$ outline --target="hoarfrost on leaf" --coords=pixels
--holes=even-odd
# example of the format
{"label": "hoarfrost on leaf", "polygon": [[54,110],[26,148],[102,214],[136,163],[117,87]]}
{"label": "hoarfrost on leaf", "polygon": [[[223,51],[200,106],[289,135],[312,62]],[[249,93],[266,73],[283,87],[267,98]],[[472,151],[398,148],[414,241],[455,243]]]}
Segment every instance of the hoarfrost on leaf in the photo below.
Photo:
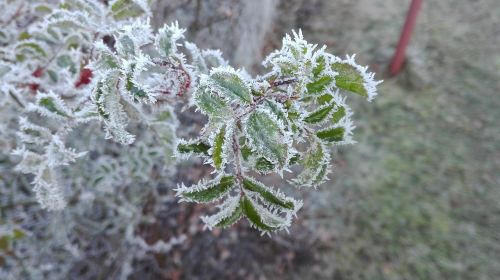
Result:
{"label": "hoarfrost on leaf", "polygon": [[[160,176],[174,177],[176,161],[200,157],[212,172],[211,179],[204,179],[190,187],[180,184],[176,191],[181,201],[216,204],[219,212],[202,218],[208,228],[229,226],[245,218],[252,226],[265,233],[287,229],[303,203],[286,194],[281,188],[267,186],[260,177],[299,170],[290,181],[296,186],[320,186],[331,172],[331,146],[354,143],[352,113],[346,101],[345,93],[350,92],[366,97],[370,102],[377,94],[376,88],[379,84],[365,66],[357,65],[354,55],[342,59],[305,40],[302,31],[294,31],[283,38],[282,47],[268,55],[263,62],[265,72],[255,78],[244,70],[229,65],[219,50],[202,49],[184,39],[185,30],[175,22],[154,31],[148,17],[151,11],[147,0],[113,0],[106,4],[92,0],[68,0],[58,4],[14,0],[0,6],[13,21],[5,23],[0,33],[2,48],[0,52],[0,109],[8,118],[1,127],[6,133],[10,156],[8,161],[16,172],[31,174],[34,196],[43,209],[77,212],[78,208],[98,201],[121,221],[131,221],[127,228],[113,229],[127,234],[127,244],[137,247],[137,253],[126,260],[121,274],[125,277],[135,257],[151,252],[167,251],[183,240],[182,236],[150,245],[136,235],[134,229],[146,218],[137,210],[147,197],[161,197],[157,192],[136,188]],[[179,139],[177,133],[191,137],[197,126],[183,123],[175,114],[190,115],[189,106],[207,117],[207,122],[200,130],[200,134],[191,140]],[[73,255],[78,255],[78,249],[68,244]],[[101,230],[109,225],[94,225]],[[31,21],[22,18],[24,13]]]}

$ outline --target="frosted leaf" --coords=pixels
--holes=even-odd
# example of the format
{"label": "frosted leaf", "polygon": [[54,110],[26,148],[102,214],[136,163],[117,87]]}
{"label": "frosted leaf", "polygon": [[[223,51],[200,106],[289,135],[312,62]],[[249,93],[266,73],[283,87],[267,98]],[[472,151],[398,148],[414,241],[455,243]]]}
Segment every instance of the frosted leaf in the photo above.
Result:
{"label": "frosted leaf", "polygon": [[97,70],[106,70],[116,68],[118,68],[119,64],[118,58],[102,41],[98,41],[94,43],[94,51],[97,57],[90,65],[91,68]]}
{"label": "frosted leaf", "polygon": [[234,224],[240,220],[242,216],[242,209],[240,203],[240,196],[239,195],[227,198],[222,204],[218,206],[219,210],[216,214],[209,216],[205,216],[201,217],[202,221],[204,222],[206,227],[211,230],[215,227],[226,227],[230,226]]}
{"label": "frosted leaf", "polygon": [[[84,11],[92,15],[97,15],[101,16],[105,15],[106,8],[101,2],[89,0],[65,0],[63,5],[58,6],[66,10],[75,10]],[[41,6],[37,6],[36,9],[37,9]]]}
{"label": "frosted leaf", "polygon": [[289,157],[288,150],[288,146],[291,142],[288,135],[284,130],[283,124],[278,121],[275,116],[263,110],[257,110],[248,116],[245,122],[244,127],[246,136],[250,140],[251,148],[257,151],[258,153],[263,155],[268,160],[273,163],[277,163],[282,167],[286,165]]}
{"label": "frosted leaf", "polygon": [[307,93],[310,94],[316,94],[323,93],[328,87],[335,80],[335,76],[323,76],[318,78],[318,79],[311,82],[306,85]]}
{"label": "frosted leaf", "polygon": [[46,148],[47,164],[49,167],[53,167],[61,165],[67,165],[73,162],[78,158],[84,156],[87,152],[83,152],[77,153],[74,149],[70,148],[66,148],[64,143],[59,136],[55,135],[52,138],[52,140]]}
{"label": "frosted leaf", "polygon": [[98,22],[88,20],[93,18],[89,13],[82,11],[56,10],[45,18],[43,22],[39,26],[35,27],[41,30],[47,30],[50,28],[77,29],[97,29],[98,26],[96,25]]}
{"label": "frosted leaf", "polygon": [[51,140],[52,134],[48,128],[33,124],[25,117],[20,117],[19,122],[19,130],[18,135],[20,139],[23,143],[31,143],[40,145],[45,143]]}
{"label": "frosted leaf", "polygon": [[221,97],[226,98],[231,101],[235,101],[239,103],[250,103],[252,99],[249,88],[245,81],[241,76],[239,72],[229,67],[219,67],[211,70],[209,77],[202,79],[200,83],[200,87],[202,86],[210,88],[213,91],[218,93]]}
{"label": "frosted leaf", "polygon": [[15,149],[12,153],[12,155],[16,156],[21,157],[21,159],[19,163],[15,167],[17,171],[28,174],[31,173],[37,173],[45,158],[41,155],[28,150],[27,151],[25,147],[20,147],[22,148]]}
{"label": "frosted leaf", "polygon": [[264,60],[263,65],[266,67],[271,67],[274,72],[278,73],[278,76],[296,76],[302,81],[307,81],[310,73],[311,72],[312,60],[317,45],[309,44],[303,37],[300,29],[299,32],[292,31],[292,37],[288,34],[284,36],[282,48],[272,53]]}
{"label": "frosted leaf", "polygon": [[271,100],[265,100],[264,104],[266,108],[267,109],[272,112],[275,117],[284,125],[286,130],[288,130],[289,121],[287,115],[286,111],[282,104],[278,102]]}
{"label": "frosted leaf", "polygon": [[128,123],[128,115],[123,111],[123,106],[120,102],[120,96],[117,90],[116,84],[118,83],[118,79],[110,75],[108,78],[98,83],[95,91],[94,100],[96,102],[100,116],[105,125],[106,139],[110,139],[112,138],[123,144],[130,144],[134,142],[135,136],[126,131],[126,127]]}
{"label": "frosted leaf", "polygon": [[234,124],[230,123],[222,125],[211,134],[208,140],[211,146],[210,150],[208,152],[211,156],[209,163],[213,165],[216,171],[224,170],[224,168],[228,160],[228,154],[231,150],[232,139],[234,128]]}
{"label": "frosted leaf", "polygon": [[39,92],[37,95],[37,99],[35,103],[30,103],[28,107],[28,111],[34,111],[39,113],[43,116],[50,117],[56,119],[61,119],[65,118],[70,117],[71,113],[67,107],[62,99],[53,92],[43,93]]}
{"label": "frosted leaf", "polygon": [[137,55],[132,60],[122,60],[121,72],[124,80],[120,83],[122,91],[129,94],[125,95],[130,102],[155,103],[156,102],[157,94],[154,90],[154,86],[150,86],[149,80],[142,77],[148,74],[148,70],[153,64],[148,56],[139,51]]}
{"label": "frosted leaf", "polygon": [[330,66],[339,73],[335,78],[336,86],[339,88],[356,93],[363,96],[367,97],[368,101],[371,101],[377,94],[376,86],[383,82],[381,81],[374,81],[374,73],[367,72],[368,67],[361,66],[355,62],[355,55],[350,56],[346,56],[345,60],[338,59]]}
{"label": "frosted leaf", "polygon": [[[158,33],[155,38],[155,46],[161,55],[167,57],[177,53],[177,41],[182,38],[184,38],[185,29],[179,28],[178,22],[174,22],[170,25],[164,25],[164,28],[159,29]],[[191,46],[190,50],[194,50],[193,46]]]}
{"label": "frosted leaf", "polygon": [[302,121],[313,124],[320,123],[328,118],[328,117],[333,110],[334,110],[335,104],[327,104],[325,105],[320,107],[315,110],[305,117]]}
{"label": "frosted leaf", "polygon": [[327,143],[331,143],[339,145],[351,144],[355,142],[352,139],[352,132],[355,127],[353,125],[351,120],[347,118],[344,118],[330,127],[320,130],[316,132],[316,136],[323,141]]}
{"label": "frosted leaf", "polygon": [[304,157],[301,161],[303,168],[302,172],[292,181],[299,187],[316,187],[322,183],[326,178],[330,169],[330,159],[329,152],[323,144],[322,145],[319,141],[312,144],[304,154],[303,158]]}
{"label": "frosted leaf", "polygon": [[215,201],[220,199],[230,191],[235,184],[235,180],[234,176],[221,174],[214,179],[209,181],[202,181],[196,185],[190,187],[180,186],[176,189],[176,196],[182,197],[181,201],[188,201],[203,202],[203,203]]}
{"label": "frosted leaf", "polygon": [[233,114],[227,100],[221,97],[208,86],[207,86],[204,81],[208,76],[202,75],[200,84],[197,89],[193,98],[196,105],[201,111],[207,115],[212,119],[222,119],[230,117]]}
{"label": "frosted leaf", "polygon": [[242,185],[246,192],[254,193],[258,194],[258,199],[273,209],[275,208],[290,212],[294,215],[302,206],[302,202],[286,196],[281,192],[268,187],[252,178],[246,176],[243,180]]}
{"label": "frosted leaf", "polygon": [[176,157],[184,158],[188,158],[190,156],[195,154],[199,156],[202,155],[208,156],[209,154],[210,145],[209,145],[205,143],[199,139],[196,139],[187,141],[183,139],[179,139],[177,144],[176,145],[176,154],[175,152]]}
{"label": "frosted leaf", "polygon": [[228,65],[228,62],[223,58],[222,53],[220,50],[209,49],[205,49],[203,50],[202,51],[202,56],[208,69],[219,67],[223,66],[224,67]]}
{"label": "frosted leaf", "polygon": [[37,40],[29,39],[28,40],[24,40],[19,42],[15,47],[16,50],[18,55],[24,55],[24,56],[28,55],[32,57],[38,58],[47,57],[48,55],[48,50],[47,52],[48,46],[44,43]]}
{"label": "frosted leaf", "polygon": [[140,48],[145,45],[151,43],[153,38],[152,33],[151,27],[149,23],[149,19],[145,21],[139,19],[129,24],[124,25],[119,31],[116,37],[116,47],[118,54],[119,54],[125,57],[130,56],[137,54]]}
{"label": "frosted leaf", "polygon": [[243,212],[249,221],[252,227],[259,229],[262,233],[266,233],[280,230],[285,229],[289,227],[291,222],[291,215],[289,214],[284,217],[279,216],[277,212],[275,211],[272,212],[259,204],[253,199],[248,196],[243,196],[241,200],[241,205]]}
{"label": "frosted leaf", "polygon": [[114,19],[119,20],[137,17],[142,15],[145,13],[149,15],[152,14],[146,1],[140,0],[113,0],[110,4],[112,15]]}
{"label": "frosted leaf", "polygon": [[191,59],[192,63],[195,67],[198,73],[204,74],[208,74],[209,73],[209,69],[202,54],[200,50],[194,43],[186,42],[184,44],[185,47],[189,52]]}
{"label": "frosted leaf", "polygon": [[35,177],[33,181],[33,188],[37,201],[39,202],[42,209],[55,210],[61,210],[65,208],[67,203],[62,192],[62,188],[59,184],[54,171],[49,168],[45,168],[41,167],[39,173]]}

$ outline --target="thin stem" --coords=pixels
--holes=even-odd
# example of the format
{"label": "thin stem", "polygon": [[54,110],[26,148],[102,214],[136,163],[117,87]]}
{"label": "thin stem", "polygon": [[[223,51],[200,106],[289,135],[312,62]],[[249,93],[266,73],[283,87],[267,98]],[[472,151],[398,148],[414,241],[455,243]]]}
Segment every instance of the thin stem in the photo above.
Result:
{"label": "thin stem", "polygon": [[[235,116],[235,120],[239,121],[245,116],[249,114],[254,111],[257,107],[257,105],[259,105],[267,99],[272,98],[281,99],[279,100],[295,99],[295,97],[293,96],[289,96],[289,95],[277,92],[273,92],[266,94],[267,95],[257,97],[255,101],[250,106],[250,108],[245,111],[241,112]],[[286,85],[291,84],[297,82],[297,78],[286,78],[276,81],[272,82],[268,89],[269,90],[282,85]]]}
{"label": "thin stem", "polygon": [[277,87],[283,85],[291,84],[296,82],[297,80],[297,79],[293,77],[291,78],[286,78],[278,80],[273,81],[271,84],[270,88],[275,87]]}
{"label": "thin stem", "polygon": [[41,70],[45,70],[53,61],[63,48],[64,47],[66,46],[66,43],[64,43],[59,46],[50,58],[44,65],[40,67]]}
{"label": "thin stem", "polygon": [[[232,137],[232,145],[234,157],[234,165],[236,178],[239,184],[240,191],[243,196],[242,180],[243,182],[243,170],[242,172],[240,153],[241,148],[239,144],[237,134],[237,130],[241,125],[241,119],[255,110],[259,104],[270,98],[288,99],[293,97],[286,94],[272,92],[262,96],[257,97],[255,101],[247,107],[242,109],[242,111],[234,117],[235,119],[236,127],[234,130]],[[286,79],[282,79],[278,81],[273,81],[268,89],[269,90],[276,87],[289,84],[294,83],[298,80],[295,78],[288,78]]]}
{"label": "thin stem", "polygon": [[0,26],[5,27],[7,26],[18,17],[21,15],[21,11],[24,6],[24,3],[21,3],[14,14],[5,22]]}
{"label": "thin stem", "polygon": [[9,91],[9,94],[13,99],[20,107],[25,108],[24,104],[19,100],[19,99],[13,92]]}
{"label": "thin stem", "polygon": [[[241,186],[241,183],[243,178],[243,174],[241,166],[240,153],[241,148],[240,148],[237,137],[237,129],[235,128],[233,132],[233,137],[232,135],[233,144],[232,142],[234,156],[235,160],[234,161],[234,165],[237,179]],[[239,124],[239,120],[238,123],[236,124]]]}

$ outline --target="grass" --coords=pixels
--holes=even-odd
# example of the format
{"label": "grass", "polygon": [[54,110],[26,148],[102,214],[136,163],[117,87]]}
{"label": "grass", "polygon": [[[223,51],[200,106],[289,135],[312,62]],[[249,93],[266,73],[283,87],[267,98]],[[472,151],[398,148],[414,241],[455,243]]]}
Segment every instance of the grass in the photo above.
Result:
{"label": "grass", "polygon": [[[338,157],[338,168],[334,186],[330,189],[335,215],[328,227],[332,233],[332,249],[325,251],[322,275],[333,275],[340,279],[492,279],[500,272],[498,261],[500,255],[500,205],[499,176],[500,164],[500,129],[496,122],[500,118],[499,101],[493,89],[484,86],[488,81],[471,79],[472,83],[466,85],[467,79],[463,79],[464,83],[459,92],[449,87],[438,86],[422,90],[412,90],[401,86],[397,81],[388,81],[381,89],[381,97],[373,104],[358,103],[355,109],[356,117],[361,123],[357,130],[358,144],[342,152]],[[476,86],[484,90],[470,94]]]}

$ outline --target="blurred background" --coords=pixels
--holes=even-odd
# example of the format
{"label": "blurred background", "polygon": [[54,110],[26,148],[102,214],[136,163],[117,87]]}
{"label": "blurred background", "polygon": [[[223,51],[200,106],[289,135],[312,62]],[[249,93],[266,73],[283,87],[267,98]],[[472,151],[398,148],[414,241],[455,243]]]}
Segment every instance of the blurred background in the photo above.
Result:
{"label": "blurred background", "polygon": [[357,144],[340,148],[332,157],[336,167],[330,181],[317,190],[301,190],[305,205],[289,235],[280,234],[271,238],[261,237],[243,224],[221,232],[200,232],[179,250],[189,255],[178,268],[178,276],[194,279],[282,279],[496,279],[500,273],[500,99],[500,3],[496,0],[424,0],[406,56],[404,68],[398,76],[390,78],[387,74],[411,0],[253,0],[187,0],[183,1],[162,1],[156,7],[154,21],[157,27],[177,19],[188,31],[188,38],[203,47],[220,48],[233,65],[258,73],[261,60],[272,50],[280,47],[282,35],[300,27],[308,41],[327,45],[330,52],[340,56],[356,53],[360,63],[369,65],[384,82],[379,88],[379,97],[370,103],[355,97],[348,100],[354,106]]}

